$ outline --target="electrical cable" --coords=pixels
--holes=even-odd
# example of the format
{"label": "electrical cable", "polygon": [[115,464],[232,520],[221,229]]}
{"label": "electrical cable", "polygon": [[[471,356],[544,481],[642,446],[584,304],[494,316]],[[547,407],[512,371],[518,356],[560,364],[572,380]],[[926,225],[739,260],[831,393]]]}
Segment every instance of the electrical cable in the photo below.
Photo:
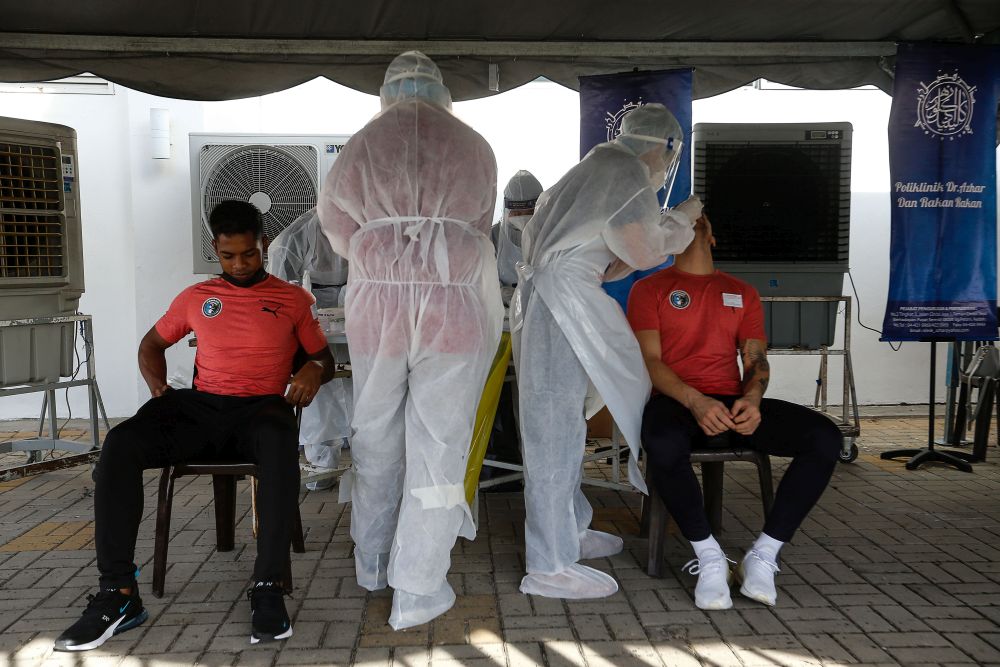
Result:
{"label": "electrical cable", "polygon": [[[847,272],[857,305],[857,323],[863,328],[876,333],[881,337],[884,333],[880,330],[865,325],[861,320],[861,308],[860,299],[850,270]],[[903,343],[902,341],[898,342],[898,346],[894,346],[892,341],[886,341],[891,349],[898,352],[901,348]]]}

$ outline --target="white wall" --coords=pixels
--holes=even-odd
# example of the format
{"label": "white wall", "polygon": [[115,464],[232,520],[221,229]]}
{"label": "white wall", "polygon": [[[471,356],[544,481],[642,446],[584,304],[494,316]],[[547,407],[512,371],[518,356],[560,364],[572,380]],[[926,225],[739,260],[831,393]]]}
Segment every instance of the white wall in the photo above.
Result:
{"label": "white wall", "polygon": [[[202,278],[192,274],[188,132],[233,132],[319,134],[349,134],[360,128],[378,109],[378,98],[318,79],[281,93],[244,100],[204,103],[164,99],[120,88],[111,96],[0,92],[0,114],[62,123],[77,129],[80,146],[80,167],[87,290],[80,308],[94,316],[98,378],[110,416],[130,415],[148,395],[135,367],[136,344],[179,290]],[[875,90],[830,92],[742,89],[694,104],[694,122],[754,122],[850,121],[855,126],[854,145],[851,267],[861,300],[861,318],[868,325],[880,328],[887,286],[889,211],[886,130],[890,97]],[[497,156],[501,188],[517,169],[528,168],[548,187],[578,159],[579,101],[577,93],[549,82],[536,82],[496,97],[455,104],[455,113],[488,138]],[[859,398],[867,404],[926,401],[927,345],[907,344],[896,354],[857,324],[855,308],[854,359]],[[802,401],[812,396],[817,360],[786,358],[773,361],[774,395]],[[150,160],[149,108],[170,109],[173,152],[170,160]],[[27,396],[0,401],[0,418],[35,416],[41,400]],[[171,366],[191,367],[192,350],[175,348],[168,355]],[[83,393],[74,402],[74,415],[87,413]],[[840,383],[831,382],[831,395],[836,398]]]}

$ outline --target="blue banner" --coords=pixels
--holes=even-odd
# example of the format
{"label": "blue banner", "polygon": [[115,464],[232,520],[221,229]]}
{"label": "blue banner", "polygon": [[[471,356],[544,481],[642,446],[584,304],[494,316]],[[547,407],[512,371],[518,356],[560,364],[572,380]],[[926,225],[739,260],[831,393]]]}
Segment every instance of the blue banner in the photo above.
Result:
{"label": "blue banner", "polygon": [[[644,103],[654,102],[663,104],[674,114],[684,132],[684,143],[681,160],[668,204],[673,207],[691,195],[691,188],[692,71],[688,69],[622,73],[618,74],[580,77],[581,127],[580,156],[585,156],[594,146],[614,139],[620,132],[621,121],[625,114]],[[629,291],[636,280],[671,264],[672,260],[650,271],[634,273],[623,279],[605,284],[605,290],[625,308]],[[659,195],[663,204],[663,191]]]}
{"label": "blue banner", "polygon": [[891,232],[889,293],[883,328],[883,341],[908,341],[997,340],[997,251],[996,134],[998,50],[994,48],[956,45],[902,44],[898,47],[889,131],[889,150],[891,181]]}

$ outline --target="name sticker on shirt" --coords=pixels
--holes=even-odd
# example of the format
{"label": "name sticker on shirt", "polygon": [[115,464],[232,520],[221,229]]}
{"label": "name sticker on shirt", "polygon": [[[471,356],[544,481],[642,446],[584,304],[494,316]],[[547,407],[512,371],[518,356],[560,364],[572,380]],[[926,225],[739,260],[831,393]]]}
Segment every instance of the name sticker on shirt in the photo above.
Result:
{"label": "name sticker on shirt", "polygon": [[743,304],[742,295],[738,294],[722,293],[723,301],[723,305],[727,307],[742,308]]}

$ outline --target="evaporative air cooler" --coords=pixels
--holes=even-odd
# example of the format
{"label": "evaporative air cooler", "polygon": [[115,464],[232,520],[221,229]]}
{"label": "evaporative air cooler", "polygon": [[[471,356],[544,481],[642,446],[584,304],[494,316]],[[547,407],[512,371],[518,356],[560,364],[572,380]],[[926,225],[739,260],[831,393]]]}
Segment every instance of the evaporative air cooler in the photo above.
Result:
{"label": "evaporative air cooler", "polygon": [[[693,129],[693,189],[703,200],[718,242],[713,253],[717,267],[751,283],[763,297],[841,297],[844,275],[848,271],[851,191],[851,123],[755,124],[696,124]],[[813,349],[833,343],[839,302],[774,302],[765,304],[765,324],[770,346]]]}
{"label": "evaporative air cooler", "polygon": [[[30,320],[76,314],[84,286],[76,132],[72,128],[48,123],[0,117],[0,320]],[[0,386],[57,381],[73,374],[74,323],[39,323],[0,328]]]}

